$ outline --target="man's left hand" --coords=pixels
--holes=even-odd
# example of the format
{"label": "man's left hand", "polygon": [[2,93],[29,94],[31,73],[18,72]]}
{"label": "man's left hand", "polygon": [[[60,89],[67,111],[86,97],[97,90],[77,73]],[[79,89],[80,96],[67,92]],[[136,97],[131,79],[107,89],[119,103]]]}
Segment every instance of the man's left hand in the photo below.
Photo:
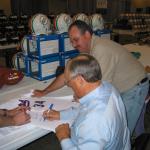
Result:
{"label": "man's left hand", "polygon": [[60,141],[67,138],[70,138],[70,130],[69,125],[67,122],[66,124],[62,124],[58,126],[55,130],[56,131],[56,135],[59,140]]}

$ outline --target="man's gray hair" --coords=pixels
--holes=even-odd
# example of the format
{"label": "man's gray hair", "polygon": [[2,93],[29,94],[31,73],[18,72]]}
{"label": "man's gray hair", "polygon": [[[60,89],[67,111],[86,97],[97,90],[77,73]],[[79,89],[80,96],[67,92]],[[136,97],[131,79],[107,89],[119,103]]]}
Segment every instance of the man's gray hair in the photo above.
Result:
{"label": "man's gray hair", "polygon": [[98,62],[93,56],[86,54],[81,54],[79,55],[68,62],[66,67],[69,71],[72,78],[77,76],[80,75],[88,82],[95,82],[99,80],[101,80],[102,77],[101,70],[100,66]]}

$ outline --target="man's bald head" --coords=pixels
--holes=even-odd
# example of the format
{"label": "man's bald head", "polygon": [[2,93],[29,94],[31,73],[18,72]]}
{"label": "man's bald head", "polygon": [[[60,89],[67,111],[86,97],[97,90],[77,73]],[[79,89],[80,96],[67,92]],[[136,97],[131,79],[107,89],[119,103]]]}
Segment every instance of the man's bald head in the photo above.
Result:
{"label": "man's bald head", "polygon": [[102,76],[101,74],[101,70],[98,62],[93,56],[86,54],[82,54],[78,55],[78,56],[74,58],[69,61],[68,62],[66,66],[66,71],[67,69],[70,73],[70,76],[73,77],[78,76],[76,75],[80,75],[88,82],[95,82],[101,80]]}

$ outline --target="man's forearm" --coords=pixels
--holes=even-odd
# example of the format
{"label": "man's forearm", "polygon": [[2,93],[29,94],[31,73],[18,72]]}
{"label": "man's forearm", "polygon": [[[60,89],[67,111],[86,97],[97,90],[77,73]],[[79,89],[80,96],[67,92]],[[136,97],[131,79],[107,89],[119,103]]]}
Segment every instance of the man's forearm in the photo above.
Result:
{"label": "man's forearm", "polygon": [[52,92],[63,87],[65,85],[64,78],[64,74],[62,74],[56,78],[50,85],[43,90],[44,94],[49,94],[47,93]]}
{"label": "man's forearm", "polygon": [[14,122],[12,117],[8,117],[0,116],[0,127],[4,127],[14,125]]}
{"label": "man's forearm", "polygon": [[0,109],[0,116],[6,117],[8,114],[8,110],[6,109]]}

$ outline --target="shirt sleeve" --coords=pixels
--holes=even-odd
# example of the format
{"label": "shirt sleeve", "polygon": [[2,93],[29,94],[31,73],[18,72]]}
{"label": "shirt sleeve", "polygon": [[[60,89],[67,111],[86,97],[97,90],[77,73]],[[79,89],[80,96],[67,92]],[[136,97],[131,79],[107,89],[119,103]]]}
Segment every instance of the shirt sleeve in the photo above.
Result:
{"label": "shirt sleeve", "polygon": [[107,143],[110,136],[109,137],[109,133],[107,129],[107,125],[101,119],[102,123],[95,121],[97,116],[98,117],[100,116],[96,115],[93,115],[89,118],[84,120],[79,126],[76,130],[76,136],[78,143],[75,143],[73,137],[65,139],[61,141],[62,150],[69,150],[67,149],[76,150],[92,150],[90,149],[99,150],[103,150],[105,148],[106,144]]}
{"label": "shirt sleeve", "polygon": [[77,116],[79,112],[80,108],[80,106],[76,107],[72,107],[62,111],[60,111],[60,120],[69,120],[67,119],[71,120],[75,119]]}

